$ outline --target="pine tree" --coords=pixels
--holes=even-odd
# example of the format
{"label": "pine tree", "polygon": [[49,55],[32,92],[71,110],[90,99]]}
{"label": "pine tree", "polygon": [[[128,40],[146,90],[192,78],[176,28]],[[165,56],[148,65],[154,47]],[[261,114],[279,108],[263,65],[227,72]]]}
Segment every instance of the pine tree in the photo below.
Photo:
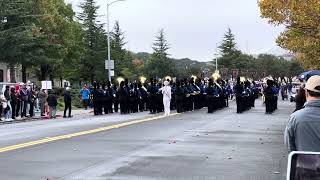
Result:
{"label": "pine tree", "polygon": [[230,28],[229,27],[226,33],[225,32],[224,38],[221,45],[217,48],[219,48],[222,55],[223,56],[231,56],[239,54],[240,51],[237,49],[235,40],[235,36],[232,32]]}
{"label": "pine tree", "polygon": [[[238,50],[236,46],[235,37],[230,28],[229,27],[227,31],[225,34],[221,44],[218,48],[219,49],[222,56],[218,59],[218,63],[219,67],[232,68],[236,68],[237,64],[235,61],[240,57],[241,53],[242,52]],[[214,58],[214,62],[215,64],[215,60]]]}
{"label": "pine tree", "polygon": [[0,49],[2,50],[0,54],[0,61],[3,62],[9,63],[9,66],[12,67],[17,63],[22,64],[23,76],[23,81],[26,81],[26,66],[32,63],[34,56],[39,53],[37,47],[37,37],[34,37],[34,26],[33,21],[35,20],[36,16],[32,14],[31,8],[32,6],[31,2],[26,0],[2,0],[0,3]]}
{"label": "pine tree", "polygon": [[103,28],[103,25],[97,23],[97,11],[99,7],[95,4],[97,3],[93,0],[85,0],[80,6],[82,10],[80,14],[79,18],[82,24],[84,30],[85,48],[85,54],[80,63],[80,69],[81,74],[80,78],[85,81],[104,80],[106,79],[107,73],[105,69],[105,61],[107,54],[107,36]]}
{"label": "pine tree", "polygon": [[176,73],[175,66],[173,62],[168,56],[168,52],[167,52],[170,48],[165,37],[164,30],[162,29],[156,37],[156,39],[152,47],[154,51],[152,55],[148,61],[147,62],[146,70],[144,71],[149,75],[147,76],[151,77],[163,78],[168,75],[172,76]]}
{"label": "pine tree", "polygon": [[127,71],[130,69],[132,69],[132,58],[129,57],[131,56],[126,56],[126,52],[127,53],[124,47],[125,43],[126,45],[124,34],[121,29],[118,21],[116,21],[114,27],[112,34],[111,47],[111,56],[114,61],[115,59],[115,72],[116,76],[125,76],[125,74],[121,72],[125,69],[123,68],[129,68],[125,71]]}
{"label": "pine tree", "polygon": [[154,52],[153,54],[157,56],[159,57],[157,58],[162,58],[167,59],[167,56],[170,55],[166,52],[170,49],[169,44],[168,44],[166,39],[165,38],[164,31],[162,28],[159,32],[159,35],[156,36],[155,44],[154,42],[152,49],[153,47]]}

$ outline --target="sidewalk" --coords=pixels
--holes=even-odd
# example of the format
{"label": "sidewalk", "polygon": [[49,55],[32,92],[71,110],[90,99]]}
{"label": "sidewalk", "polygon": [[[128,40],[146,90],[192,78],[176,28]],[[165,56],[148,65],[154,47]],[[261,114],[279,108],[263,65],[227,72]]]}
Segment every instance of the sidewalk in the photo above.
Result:
{"label": "sidewalk", "polygon": [[[31,118],[30,117],[22,118],[19,116],[18,118],[17,116],[15,120],[11,120],[5,121],[6,120],[2,119],[4,121],[0,121],[0,125],[7,124],[20,123],[24,122],[37,121],[44,120],[48,120],[50,119],[49,116],[45,116],[41,117],[40,114],[40,112],[35,112],[35,116]],[[77,110],[72,110],[72,118],[84,115],[88,115],[92,114],[93,116],[93,109],[83,110],[85,109],[75,109]],[[63,119],[63,111],[57,111],[56,119]]]}

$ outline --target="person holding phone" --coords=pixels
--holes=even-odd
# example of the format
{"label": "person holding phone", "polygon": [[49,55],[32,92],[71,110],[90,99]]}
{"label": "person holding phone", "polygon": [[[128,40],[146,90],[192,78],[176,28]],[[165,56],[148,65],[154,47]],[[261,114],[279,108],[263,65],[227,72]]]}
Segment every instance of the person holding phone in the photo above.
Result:
{"label": "person holding phone", "polygon": [[320,76],[312,76],[307,82],[305,88],[306,102],[303,109],[299,110],[295,112],[291,115],[284,134],[285,138],[285,142],[289,151],[289,152],[294,151],[303,151],[320,152],[320,92]]}

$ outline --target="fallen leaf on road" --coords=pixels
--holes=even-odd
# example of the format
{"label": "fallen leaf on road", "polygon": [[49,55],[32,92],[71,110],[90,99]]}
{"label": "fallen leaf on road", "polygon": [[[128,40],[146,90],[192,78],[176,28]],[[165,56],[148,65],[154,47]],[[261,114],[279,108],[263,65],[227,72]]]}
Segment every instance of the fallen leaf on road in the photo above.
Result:
{"label": "fallen leaf on road", "polygon": [[260,144],[265,144],[263,142]]}
{"label": "fallen leaf on road", "polygon": [[229,157],[228,157],[229,160],[233,158]]}

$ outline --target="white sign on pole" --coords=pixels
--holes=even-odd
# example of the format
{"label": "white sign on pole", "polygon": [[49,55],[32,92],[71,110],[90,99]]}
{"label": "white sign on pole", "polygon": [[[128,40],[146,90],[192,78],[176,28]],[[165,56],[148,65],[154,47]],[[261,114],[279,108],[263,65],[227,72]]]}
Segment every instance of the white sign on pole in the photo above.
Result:
{"label": "white sign on pole", "polygon": [[[110,68],[111,70],[115,68],[114,61],[115,60],[110,60]],[[108,66],[109,68],[108,60],[105,60],[105,69],[109,69]]]}
{"label": "white sign on pole", "polygon": [[47,90],[52,89],[52,81],[41,81],[42,89]]}
{"label": "white sign on pole", "polygon": [[114,70],[111,70],[110,72],[110,76],[113,77],[115,76],[115,74]]}

